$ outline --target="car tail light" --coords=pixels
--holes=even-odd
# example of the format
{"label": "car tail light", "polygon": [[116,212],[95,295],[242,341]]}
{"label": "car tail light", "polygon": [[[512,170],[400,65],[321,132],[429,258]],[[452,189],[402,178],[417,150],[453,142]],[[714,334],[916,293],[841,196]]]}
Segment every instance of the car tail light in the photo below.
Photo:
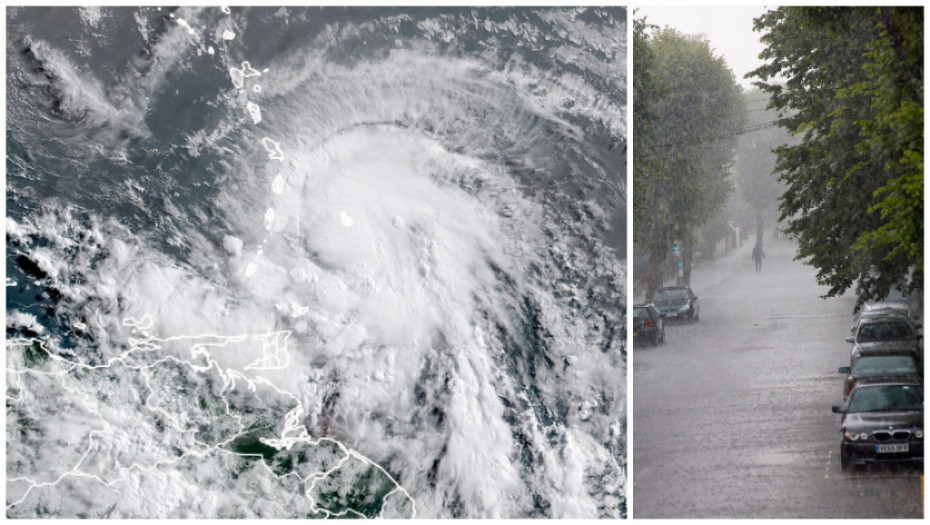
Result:
{"label": "car tail light", "polygon": [[644,327],[648,327],[650,328],[654,327],[654,325],[651,319],[646,319],[644,322]]}
{"label": "car tail light", "polygon": [[855,384],[855,379],[850,379],[846,388],[846,390],[845,394],[848,396]]}

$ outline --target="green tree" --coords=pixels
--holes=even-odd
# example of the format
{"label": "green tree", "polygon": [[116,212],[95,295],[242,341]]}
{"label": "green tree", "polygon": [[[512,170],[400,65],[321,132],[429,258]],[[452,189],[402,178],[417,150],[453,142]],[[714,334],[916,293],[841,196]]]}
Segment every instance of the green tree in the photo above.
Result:
{"label": "green tree", "polygon": [[885,298],[893,287],[910,294],[923,288],[923,80],[923,9],[918,7],[780,7],[755,20],[754,30],[762,32],[766,50],[759,56],[768,62],[753,72],[759,87],[771,95],[771,106],[783,112],[779,123],[800,139],[799,144],[777,148],[777,168],[787,188],[780,201],[781,219],[788,219],[788,231],[799,240],[798,258],[818,268],[817,281],[830,287],[825,296],[839,295],[854,285],[860,301]]}
{"label": "green tree", "polygon": [[723,207],[732,188],[728,175],[733,159],[734,130],[742,124],[743,108],[740,88],[722,57],[714,54],[707,39],[682,34],[671,28],[647,30],[644,20],[634,24],[634,239],[639,250],[649,254],[652,272],[647,279],[647,299],[661,283],[663,268],[675,239],[681,242],[684,265],[684,282],[689,283],[691,255],[696,231]]}
{"label": "green tree", "polygon": [[746,125],[738,137],[737,144],[737,156],[735,164],[735,179],[737,194],[742,205],[751,208],[754,212],[756,224],[756,242],[763,241],[763,230],[767,220],[771,226],[777,216],[778,198],[784,191],[784,185],[779,181],[775,171],[777,158],[773,149],[792,141],[787,131],[777,125],[778,115],[777,111],[769,107],[769,95],[761,90],[754,89],[743,92],[747,111]]}
{"label": "green tree", "polygon": [[[634,18],[633,47],[633,119],[634,123],[633,144],[633,190],[634,240],[637,252],[650,255],[650,267],[646,272],[645,281],[652,283],[661,273],[671,233],[664,223],[653,219],[652,203],[658,201],[663,165],[662,159],[655,147],[658,140],[655,128],[658,120],[655,110],[655,101],[663,96],[664,92],[653,76],[655,58],[648,40],[647,29],[656,27],[647,24],[644,18]],[[650,298],[654,287],[647,292]]]}

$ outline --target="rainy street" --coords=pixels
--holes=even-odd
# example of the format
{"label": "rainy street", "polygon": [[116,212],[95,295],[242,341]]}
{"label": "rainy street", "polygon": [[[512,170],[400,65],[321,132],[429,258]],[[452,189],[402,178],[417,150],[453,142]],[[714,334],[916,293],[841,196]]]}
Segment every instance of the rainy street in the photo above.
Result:
{"label": "rainy street", "polygon": [[922,517],[921,469],[906,467],[862,469],[849,474],[841,473],[839,457],[839,415],[831,413],[831,405],[841,404],[843,378],[836,369],[849,363],[847,342],[855,299],[853,293],[827,300],[819,298],[826,291],[815,283],[815,269],[792,259],[795,251],[790,241],[771,240],[767,231],[762,273],[754,272],[749,242],[715,261],[695,266],[690,283],[701,304],[699,323],[667,323],[665,343],[656,347],[638,346],[634,349],[633,514],[636,518],[916,518]]}

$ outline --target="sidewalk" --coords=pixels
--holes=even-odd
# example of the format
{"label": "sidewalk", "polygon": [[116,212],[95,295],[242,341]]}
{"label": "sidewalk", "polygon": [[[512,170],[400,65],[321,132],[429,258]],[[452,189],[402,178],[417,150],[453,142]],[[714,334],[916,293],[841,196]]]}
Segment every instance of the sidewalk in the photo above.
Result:
{"label": "sidewalk", "polygon": [[[742,246],[734,249],[724,255],[714,259],[702,260],[696,264],[692,264],[691,283],[701,282],[710,286],[715,286],[723,281],[729,275],[734,272],[743,270],[745,265],[752,268],[753,264],[750,256],[752,249],[752,244],[748,239]],[[645,300],[645,289],[634,292],[634,304],[642,304]],[[664,285],[676,285],[676,278],[674,274],[665,279]],[[772,243],[789,243],[783,240],[771,240]],[[700,280],[705,278],[712,278],[710,282]],[[763,261],[763,270],[765,265]]]}

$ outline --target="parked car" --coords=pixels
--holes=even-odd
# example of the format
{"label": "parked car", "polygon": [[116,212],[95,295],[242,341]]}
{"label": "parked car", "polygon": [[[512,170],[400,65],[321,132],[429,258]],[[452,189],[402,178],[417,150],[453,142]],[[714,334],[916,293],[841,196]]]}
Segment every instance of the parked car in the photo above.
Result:
{"label": "parked car", "polygon": [[633,332],[634,344],[638,341],[644,341],[656,345],[663,343],[665,338],[664,323],[662,317],[656,308],[651,304],[647,305],[634,305]]}
{"label": "parked car", "polygon": [[863,355],[899,355],[905,353],[914,357],[922,368],[923,358],[923,354],[921,348],[913,341],[903,340],[905,341],[886,341],[862,343],[857,343],[852,347],[850,355],[850,366],[852,366],[859,357]]}
{"label": "parked car", "polygon": [[873,379],[881,378],[891,380],[911,381],[922,384],[922,372],[920,362],[912,351],[904,350],[885,352],[869,352],[858,355],[852,362],[852,366],[839,367],[839,372],[847,375],[844,385],[843,394],[844,401],[846,400],[853,387],[860,381],[866,378]]}
{"label": "parked car", "polygon": [[852,390],[845,404],[831,407],[834,413],[842,414],[840,451],[841,467],[844,472],[850,470],[853,466],[874,463],[911,462],[923,464],[923,387],[915,382],[862,379]]}
{"label": "parked car", "polygon": [[868,302],[863,304],[860,310],[860,313],[871,312],[875,312],[885,310],[893,310],[902,312],[909,317],[912,317],[912,312],[905,303],[893,301],[882,301],[880,302]]}
{"label": "parked car", "polygon": [[863,308],[856,317],[854,323],[851,327],[851,334],[855,335],[857,329],[863,320],[876,317],[887,316],[897,316],[902,318],[911,324],[911,326],[915,333],[919,333],[922,324],[912,319],[909,312],[906,308],[895,306],[891,306],[884,303],[876,303],[881,306]]}
{"label": "parked car", "polygon": [[683,318],[695,322],[699,321],[700,308],[699,307],[698,298],[688,286],[668,286],[657,289],[653,296],[652,302],[661,315],[666,318]]}
{"label": "parked car", "polygon": [[897,315],[881,315],[872,317],[867,317],[860,320],[853,336],[845,340],[857,346],[892,341],[912,342],[918,346],[922,335],[917,332],[913,322]]}
{"label": "parked car", "polygon": [[921,298],[917,295],[906,295],[896,288],[892,288],[886,298],[880,301],[867,301],[863,303],[863,308],[873,308],[887,306],[893,306],[907,309],[911,318],[916,319],[921,317],[922,309]]}

